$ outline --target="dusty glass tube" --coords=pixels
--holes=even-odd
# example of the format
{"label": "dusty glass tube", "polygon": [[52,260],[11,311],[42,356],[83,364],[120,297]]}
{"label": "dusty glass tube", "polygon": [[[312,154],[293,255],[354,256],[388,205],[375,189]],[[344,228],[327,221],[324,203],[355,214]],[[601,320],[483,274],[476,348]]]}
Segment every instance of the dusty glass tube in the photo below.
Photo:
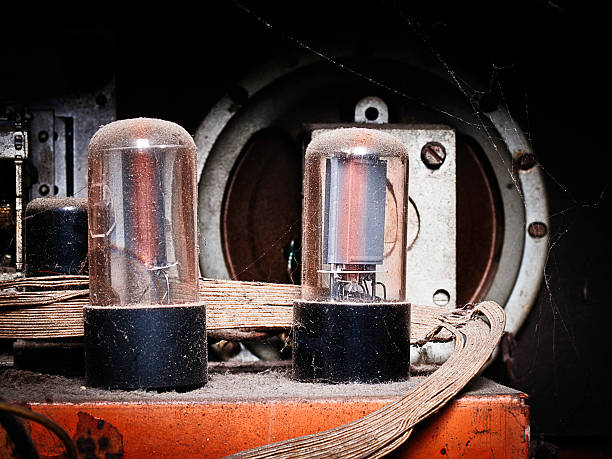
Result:
{"label": "dusty glass tube", "polygon": [[405,280],[408,195],[408,152],[399,140],[381,130],[350,128],[315,134],[305,153],[305,161],[302,251],[302,299],[296,302],[294,312],[294,376],[303,380],[355,381],[373,382],[406,378],[409,374],[409,340],[410,306],[406,303]]}
{"label": "dusty glass tube", "polygon": [[204,384],[206,376],[205,310],[198,302],[198,273],[196,235],[196,147],[188,133],[176,124],[161,120],[141,118],[115,122],[103,127],[94,135],[89,146],[88,169],[90,304],[86,312],[85,321],[88,380],[95,385],[129,388],[146,388],[159,389],[196,386]]}

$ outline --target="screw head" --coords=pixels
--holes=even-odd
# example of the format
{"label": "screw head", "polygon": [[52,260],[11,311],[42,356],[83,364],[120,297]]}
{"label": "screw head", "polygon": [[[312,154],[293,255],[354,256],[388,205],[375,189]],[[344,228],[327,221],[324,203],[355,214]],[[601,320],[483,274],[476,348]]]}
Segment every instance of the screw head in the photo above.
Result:
{"label": "screw head", "polygon": [[544,237],[547,233],[548,229],[546,224],[542,222],[533,222],[529,225],[528,229],[528,233],[531,237],[536,238],[540,238]]}
{"label": "screw head", "polygon": [[521,170],[528,170],[535,166],[536,162],[536,158],[534,154],[530,153],[524,153],[518,157],[517,162],[518,168]]}
{"label": "screw head", "polygon": [[43,130],[38,133],[38,138],[41,143],[43,143],[47,141],[49,137],[49,135],[47,131]]}
{"label": "screw head", "polygon": [[441,144],[437,142],[428,142],[422,149],[421,154],[421,158],[426,167],[430,169],[435,170],[440,168],[444,162],[446,157],[446,152],[445,147]]}

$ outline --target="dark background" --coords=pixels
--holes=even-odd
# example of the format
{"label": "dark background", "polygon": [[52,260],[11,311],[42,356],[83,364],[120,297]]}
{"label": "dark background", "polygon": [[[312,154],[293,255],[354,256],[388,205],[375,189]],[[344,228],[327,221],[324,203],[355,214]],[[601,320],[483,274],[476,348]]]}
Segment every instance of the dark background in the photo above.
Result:
{"label": "dark background", "polygon": [[[481,3],[477,2],[343,2],[331,8],[331,2],[235,3],[204,4],[197,12],[180,5],[168,5],[163,9],[104,9],[85,15],[49,8],[34,19],[25,15],[2,28],[3,48],[0,76],[0,111],[6,104],[26,105],[34,100],[94,89],[115,74],[117,117],[153,116],[178,122],[193,134],[210,107],[223,95],[233,90],[236,81],[270,56],[304,51],[302,44],[320,50],[333,41],[363,42],[365,48],[371,40],[418,47],[431,57],[431,65],[450,70],[461,82],[467,74],[483,81],[526,131],[547,179],[550,207],[551,248],[540,298],[517,337],[512,376],[499,364],[486,371],[488,376],[529,393],[532,410],[532,438],[583,452],[609,453],[611,426],[612,349],[609,336],[612,283],[609,219],[611,204],[612,154],[609,123],[609,26],[603,11],[580,2],[524,1]],[[376,79],[387,86],[396,76],[379,74]],[[361,78],[337,66],[349,78]]]}

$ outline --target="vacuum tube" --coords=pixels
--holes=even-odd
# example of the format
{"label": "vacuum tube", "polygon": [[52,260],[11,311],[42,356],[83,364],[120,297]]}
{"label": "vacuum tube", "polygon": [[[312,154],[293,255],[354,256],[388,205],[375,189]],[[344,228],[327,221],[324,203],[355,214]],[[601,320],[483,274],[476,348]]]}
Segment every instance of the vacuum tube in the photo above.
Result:
{"label": "vacuum tube", "polygon": [[409,375],[410,304],[405,302],[405,269],[408,196],[408,152],[399,140],[381,130],[350,128],[314,133],[305,155],[305,163],[302,250],[302,298],[294,303],[293,345],[293,375],[298,380],[340,382],[377,382],[406,379]]}
{"label": "vacuum tube", "polygon": [[86,377],[89,385],[127,389],[188,389],[205,385],[207,365],[205,309],[199,302],[196,226],[196,147],[190,135],[178,124],[154,119],[141,118],[114,122],[99,129],[89,144],[88,183],[90,304],[85,310]]}

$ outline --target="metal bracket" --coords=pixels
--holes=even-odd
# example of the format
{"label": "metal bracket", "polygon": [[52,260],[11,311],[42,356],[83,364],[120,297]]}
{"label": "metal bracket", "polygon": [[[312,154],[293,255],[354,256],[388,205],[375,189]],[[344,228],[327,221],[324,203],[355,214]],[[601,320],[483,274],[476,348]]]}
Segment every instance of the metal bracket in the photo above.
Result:
{"label": "metal bracket", "polygon": [[22,170],[23,161],[28,155],[28,137],[27,132],[22,129],[21,121],[17,121],[13,124],[0,126],[0,159],[14,160],[15,170],[15,261],[17,274],[21,272],[23,268],[23,189]]}

